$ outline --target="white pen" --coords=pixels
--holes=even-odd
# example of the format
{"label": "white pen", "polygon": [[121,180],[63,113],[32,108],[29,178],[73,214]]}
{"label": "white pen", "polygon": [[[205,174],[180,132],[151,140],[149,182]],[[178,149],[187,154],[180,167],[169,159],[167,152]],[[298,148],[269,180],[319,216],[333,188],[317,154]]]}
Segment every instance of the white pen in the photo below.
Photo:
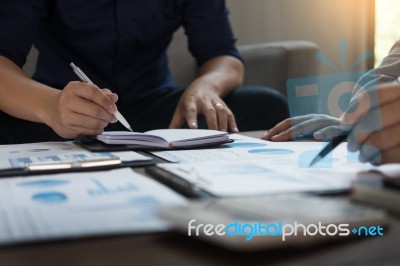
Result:
{"label": "white pen", "polygon": [[[90,84],[94,84],[84,72],[78,67],[73,63],[71,61],[70,65],[74,72],[80,79],[81,81],[86,82]],[[131,131],[133,131],[131,127],[127,121],[121,114],[117,109],[116,113],[114,113],[114,115],[122,125],[123,125],[128,129]]]}

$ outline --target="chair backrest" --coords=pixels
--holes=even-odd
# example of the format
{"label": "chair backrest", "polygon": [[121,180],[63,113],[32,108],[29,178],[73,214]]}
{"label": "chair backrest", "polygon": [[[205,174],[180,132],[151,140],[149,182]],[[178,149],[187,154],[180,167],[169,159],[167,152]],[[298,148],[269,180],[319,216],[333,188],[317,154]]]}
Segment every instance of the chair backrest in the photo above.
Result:
{"label": "chair backrest", "polygon": [[196,66],[195,60],[191,55],[188,50],[187,38],[184,32],[183,27],[175,33],[171,43],[168,50],[169,66],[171,72],[177,85],[181,86],[185,86],[189,85],[191,81],[195,78],[196,72],[197,67]]}
{"label": "chair backrest", "polygon": [[35,71],[38,54],[38,51],[33,45],[28,55],[26,63],[23,67],[23,69],[27,75],[31,77]]}

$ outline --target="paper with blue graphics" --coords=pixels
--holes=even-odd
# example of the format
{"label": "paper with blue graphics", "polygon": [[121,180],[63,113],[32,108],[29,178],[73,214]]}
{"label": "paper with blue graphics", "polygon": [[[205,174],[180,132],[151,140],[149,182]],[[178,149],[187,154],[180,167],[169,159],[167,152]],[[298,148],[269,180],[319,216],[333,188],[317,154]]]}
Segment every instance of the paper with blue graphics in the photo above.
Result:
{"label": "paper with blue graphics", "polygon": [[[233,161],[244,160],[265,159],[281,165],[281,162],[296,165],[301,168],[307,168],[312,160],[327,143],[325,142],[271,142],[258,139],[237,134],[233,134],[229,137],[235,141],[232,143],[224,144],[221,148],[194,150],[184,150],[164,151],[152,152],[152,154],[171,162],[182,163],[217,161]],[[334,165],[338,165],[347,164],[353,168],[360,165],[358,162],[358,153],[352,153],[347,151],[344,143],[340,148],[336,149],[328,156],[312,168],[329,168]]]}
{"label": "paper with blue graphics", "polygon": [[293,152],[287,149],[275,148],[271,149],[266,142],[259,139],[249,137],[238,134],[231,134],[230,137],[235,142],[222,145],[222,148],[205,149],[197,150],[180,150],[162,151],[152,152],[152,154],[162,158],[170,162],[179,163],[211,161],[225,161],[240,160],[253,159],[268,156],[268,154],[289,154]]}
{"label": "paper with blue graphics", "polygon": [[132,151],[116,152],[105,152],[93,153],[71,142],[44,142],[40,143],[34,143],[14,145],[0,145],[0,154],[2,155],[0,158],[0,169],[16,168],[23,167],[28,164],[53,163],[57,163],[73,161],[81,161],[98,159],[119,158],[124,162],[135,161],[141,161],[152,160],[150,158],[138,153]]}
{"label": "paper with blue graphics", "polygon": [[286,192],[340,190],[349,188],[359,172],[369,167],[359,162],[357,153],[347,152],[346,143],[341,144],[329,155],[312,167],[309,167],[310,162],[327,143],[317,142],[269,142],[236,134],[232,136],[235,140],[234,145],[223,148],[203,150],[157,152],[153,153],[163,158],[182,162],[181,164],[164,164],[159,166],[197,185],[201,188],[218,196],[246,196],[258,194],[265,194]]}
{"label": "paper with blue graphics", "polygon": [[181,196],[164,186],[151,179],[134,172],[130,168],[111,170],[111,171],[50,175],[27,178],[14,178],[0,179],[0,245],[31,241],[71,238],[90,236],[128,233],[162,231],[169,228],[169,224],[158,218],[155,212],[156,208],[168,205],[185,204],[186,200]]}

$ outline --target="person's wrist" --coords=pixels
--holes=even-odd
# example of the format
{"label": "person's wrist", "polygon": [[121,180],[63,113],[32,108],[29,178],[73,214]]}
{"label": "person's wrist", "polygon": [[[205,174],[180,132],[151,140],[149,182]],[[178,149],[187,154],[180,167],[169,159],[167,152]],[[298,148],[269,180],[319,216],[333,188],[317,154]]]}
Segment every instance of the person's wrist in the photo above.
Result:
{"label": "person's wrist", "polygon": [[45,124],[53,128],[54,120],[54,116],[57,111],[57,105],[59,94],[62,92],[58,90],[53,90],[55,91],[50,91],[47,96],[43,99],[41,106],[38,111],[38,117],[40,122]]}
{"label": "person's wrist", "polygon": [[198,77],[192,84],[196,89],[197,91],[201,91],[202,93],[206,92],[207,93],[212,93],[217,95],[220,97],[224,96],[223,95],[223,88],[214,82],[205,77]]}

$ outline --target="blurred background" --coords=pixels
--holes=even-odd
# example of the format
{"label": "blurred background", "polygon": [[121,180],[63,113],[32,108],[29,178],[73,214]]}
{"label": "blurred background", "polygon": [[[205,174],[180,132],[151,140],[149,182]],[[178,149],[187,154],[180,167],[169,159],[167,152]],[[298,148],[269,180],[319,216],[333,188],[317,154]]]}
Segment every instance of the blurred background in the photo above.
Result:
{"label": "blurred background", "polygon": [[[227,4],[231,12],[231,19],[239,44],[251,44],[275,41],[296,40],[308,40],[318,44],[322,52],[333,62],[344,70],[354,62],[360,56],[369,49],[376,55],[370,58],[363,63],[359,68],[371,68],[381,62],[382,58],[386,55],[393,44],[400,36],[400,0],[338,0],[332,1],[310,0],[227,0]],[[343,66],[340,61],[340,50],[339,43],[343,38],[348,42],[347,59],[347,64]],[[321,66],[321,73],[329,73],[333,70],[326,66]]]}

